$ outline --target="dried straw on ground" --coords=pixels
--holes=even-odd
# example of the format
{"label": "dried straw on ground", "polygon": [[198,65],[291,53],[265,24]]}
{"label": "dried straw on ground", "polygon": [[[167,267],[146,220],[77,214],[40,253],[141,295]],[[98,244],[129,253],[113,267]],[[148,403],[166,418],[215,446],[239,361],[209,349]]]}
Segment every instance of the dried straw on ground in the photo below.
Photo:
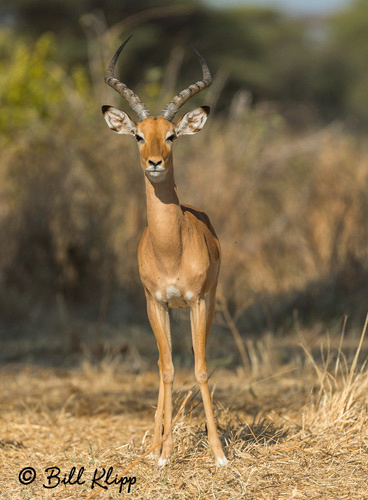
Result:
{"label": "dried straw on ground", "polygon": [[[195,390],[193,399],[187,404],[174,429],[176,447],[171,462],[162,469],[146,457],[127,474],[137,479],[128,495],[126,484],[119,494],[119,485],[113,483],[106,491],[101,488],[95,498],[180,499],[332,499],[361,500],[368,498],[368,435],[367,418],[368,396],[368,374],[357,355],[350,362],[346,361],[341,347],[330,351],[318,363],[305,346],[305,358],[299,356],[291,361],[258,374],[238,368],[234,373],[217,370],[211,379],[219,429],[230,464],[225,468],[215,468],[205,433],[202,408]],[[138,374],[124,373],[124,366],[113,360],[106,359],[96,367],[86,361],[81,368],[72,370],[17,366],[4,367],[1,371],[0,458],[0,498],[8,500],[43,499],[83,499],[91,495],[91,480],[95,469],[113,467],[113,478],[149,448],[157,386],[157,373],[146,372]],[[60,479],[74,467],[85,468],[83,485],[60,485],[52,489],[43,488],[48,484],[45,469],[54,465],[61,469]],[[175,380],[177,409],[194,380],[192,373],[180,371]],[[38,474],[32,485],[21,485],[18,476],[21,470],[31,465]]]}

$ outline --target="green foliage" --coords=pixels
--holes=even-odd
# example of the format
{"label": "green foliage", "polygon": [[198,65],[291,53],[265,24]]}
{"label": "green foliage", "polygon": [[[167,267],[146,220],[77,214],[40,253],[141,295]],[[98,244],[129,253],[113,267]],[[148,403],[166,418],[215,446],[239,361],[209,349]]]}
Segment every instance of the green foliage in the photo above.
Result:
{"label": "green foliage", "polygon": [[50,33],[44,34],[34,43],[28,43],[10,36],[8,31],[2,31],[0,35],[0,105],[2,111],[0,115],[0,132],[7,135],[32,127],[41,125],[53,119],[60,109],[66,109],[72,105],[73,98],[77,96],[84,99],[90,88],[85,71],[81,67],[77,68],[68,75],[62,66],[53,61],[55,50],[54,36]]}
{"label": "green foliage", "polygon": [[[34,120],[34,115],[44,117],[50,116],[52,106],[63,100],[65,73],[73,75],[73,66],[80,64],[87,68],[91,58],[91,51],[86,52],[91,39],[97,40],[95,47],[103,47],[102,40],[107,31],[116,45],[126,34],[135,33],[134,42],[126,50],[124,56],[124,74],[129,76],[129,84],[136,89],[144,89],[148,99],[156,102],[160,95],[166,67],[175,47],[183,47],[187,40],[203,51],[214,75],[219,69],[228,76],[227,83],[218,99],[217,106],[219,111],[226,111],[235,93],[242,87],[252,92],[253,103],[261,101],[276,101],[285,115],[298,125],[309,125],[317,120],[329,121],[336,118],[354,117],[359,125],[368,125],[368,98],[365,93],[368,53],[368,3],[364,0],[356,0],[338,14],[318,19],[296,18],[274,8],[254,7],[230,8],[225,5],[220,9],[211,8],[197,0],[152,1],[85,0],[81,2],[54,0],[13,0],[12,7],[15,17],[14,30],[39,40],[34,50],[14,37],[11,49],[2,47],[8,43],[9,33],[0,36],[0,53],[14,56],[10,64],[1,57],[0,103],[16,104],[14,113],[7,110],[0,120],[0,130],[11,129],[18,124]],[[174,88],[182,88],[198,77],[198,68],[193,62],[192,54],[186,52]],[[9,69],[21,80],[18,89],[9,90],[13,82]],[[34,105],[20,109],[26,99],[25,90],[34,100]],[[42,34],[49,29],[58,41],[56,52],[53,37]],[[34,84],[27,83],[28,74],[38,82]],[[95,85],[98,75],[91,75]],[[42,84],[40,74],[47,78]],[[73,81],[69,83],[73,88],[77,83]],[[43,98],[44,94],[49,98],[47,103]]]}
{"label": "green foliage", "polygon": [[367,65],[368,57],[368,3],[363,0],[355,0],[347,9],[332,17],[330,24],[330,42],[334,52],[338,55],[340,70],[345,71],[346,90],[344,94],[343,104],[345,113],[351,115],[361,121],[364,125],[368,125],[368,95],[366,91],[368,75]]}

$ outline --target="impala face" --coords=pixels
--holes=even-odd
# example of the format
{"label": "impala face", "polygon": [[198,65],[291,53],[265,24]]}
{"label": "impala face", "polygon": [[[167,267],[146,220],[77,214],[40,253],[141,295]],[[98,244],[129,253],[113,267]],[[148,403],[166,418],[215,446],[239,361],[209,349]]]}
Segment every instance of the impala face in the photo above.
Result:
{"label": "impala face", "polygon": [[135,137],[137,141],[140,155],[141,164],[146,175],[152,182],[160,182],[165,179],[168,171],[172,166],[172,150],[173,142],[176,137],[175,126],[163,117],[152,118],[154,117],[148,117],[137,126]]}
{"label": "impala face", "polygon": [[124,112],[116,108],[109,106],[104,106],[103,111],[105,119],[110,129],[119,134],[126,134],[134,136],[137,142],[139,151],[141,164],[145,174],[152,183],[162,182],[167,177],[167,173],[172,169],[172,151],[173,141],[178,137],[182,135],[190,135],[194,134],[202,129],[207,119],[210,109],[204,106],[194,109],[186,114],[174,124],[162,116],[155,117],[149,116],[144,119],[140,122],[136,122]]}

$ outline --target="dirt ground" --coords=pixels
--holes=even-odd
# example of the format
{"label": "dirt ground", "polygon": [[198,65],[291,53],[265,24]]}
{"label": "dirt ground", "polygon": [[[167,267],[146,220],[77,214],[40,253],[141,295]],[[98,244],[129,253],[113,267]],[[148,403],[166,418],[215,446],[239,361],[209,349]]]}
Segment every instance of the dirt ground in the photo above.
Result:
{"label": "dirt ground", "polygon": [[84,360],[75,368],[56,368],[22,364],[6,364],[0,370],[0,498],[5,500],[58,499],[87,499],[93,494],[96,499],[134,498],[139,499],[329,499],[368,500],[368,378],[361,354],[366,352],[366,341],[357,337],[345,342],[324,340],[324,350],[315,349],[321,341],[311,334],[306,344],[283,362],[279,354],[286,349],[287,341],[268,336],[259,339],[249,366],[215,370],[210,379],[210,384],[220,436],[230,464],[217,469],[206,438],[203,409],[191,369],[178,369],[174,386],[175,414],[189,389],[194,392],[174,428],[175,450],[170,462],[161,468],[146,456],[119,480],[118,475],[149,449],[157,394],[158,373],[149,369],[134,374],[118,357],[106,357],[98,363]]}

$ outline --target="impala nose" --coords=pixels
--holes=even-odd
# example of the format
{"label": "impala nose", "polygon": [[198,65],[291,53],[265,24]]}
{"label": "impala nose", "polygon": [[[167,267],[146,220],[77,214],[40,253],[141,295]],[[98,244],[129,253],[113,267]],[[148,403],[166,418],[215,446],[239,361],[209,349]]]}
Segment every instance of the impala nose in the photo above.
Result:
{"label": "impala nose", "polygon": [[148,160],[149,165],[153,166],[154,167],[158,166],[162,164],[162,160],[156,161],[154,161],[150,159],[151,160]]}

